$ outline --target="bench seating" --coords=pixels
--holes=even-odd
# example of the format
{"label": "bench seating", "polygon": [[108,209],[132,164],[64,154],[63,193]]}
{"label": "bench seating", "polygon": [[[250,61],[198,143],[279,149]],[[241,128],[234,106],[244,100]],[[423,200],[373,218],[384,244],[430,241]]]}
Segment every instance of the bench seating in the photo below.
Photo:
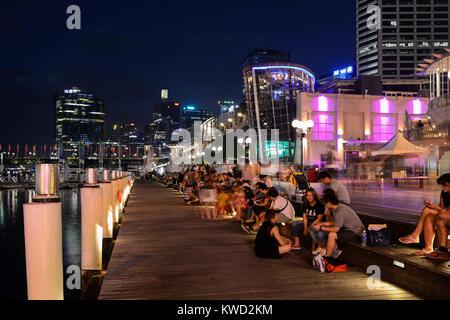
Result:
{"label": "bench seating", "polygon": [[[431,261],[422,257],[417,257],[411,254],[418,249],[423,247],[423,240],[421,237],[421,244],[409,246],[401,245],[391,248],[378,248],[363,246],[359,243],[343,244],[343,252],[340,258],[343,261],[360,268],[365,272],[370,265],[376,265],[380,267],[381,271],[381,279],[415,292],[419,292],[423,297],[433,299],[450,299],[450,261]],[[414,229],[415,225],[390,220],[367,216],[359,215],[366,228],[370,224],[381,224],[386,223],[392,231],[394,240],[408,234]],[[284,236],[290,238],[290,234],[292,222],[280,226],[280,233]],[[306,247],[310,247],[310,241],[301,245]],[[294,220],[302,220],[298,218]]]}

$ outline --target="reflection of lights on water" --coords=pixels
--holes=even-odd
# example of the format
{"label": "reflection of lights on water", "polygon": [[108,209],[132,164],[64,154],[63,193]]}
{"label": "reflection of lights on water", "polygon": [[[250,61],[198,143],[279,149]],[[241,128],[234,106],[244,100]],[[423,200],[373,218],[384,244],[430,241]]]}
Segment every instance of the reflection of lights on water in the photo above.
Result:
{"label": "reflection of lights on water", "polygon": [[[6,224],[5,212],[4,205],[3,201],[1,201],[0,206],[0,229],[2,229]],[[0,194],[0,200],[2,200],[1,193]]]}

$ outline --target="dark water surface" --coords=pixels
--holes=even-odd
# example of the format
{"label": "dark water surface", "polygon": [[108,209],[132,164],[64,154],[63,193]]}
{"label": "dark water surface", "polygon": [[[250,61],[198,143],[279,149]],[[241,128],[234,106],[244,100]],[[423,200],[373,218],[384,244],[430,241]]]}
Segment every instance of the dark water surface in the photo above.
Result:
{"label": "dark water surface", "polygon": [[[3,277],[0,285],[0,299],[23,300],[27,300],[26,266],[25,259],[25,247],[23,217],[23,204],[31,202],[34,194],[34,190],[30,190],[18,189],[20,190],[0,191],[0,275]],[[60,195],[62,206],[63,240],[63,248],[64,296],[64,300],[78,300],[81,296],[81,290],[69,290],[66,285],[66,280],[71,274],[65,273],[69,265],[78,265],[81,269],[81,215],[79,189],[73,189],[71,190],[61,190]]]}

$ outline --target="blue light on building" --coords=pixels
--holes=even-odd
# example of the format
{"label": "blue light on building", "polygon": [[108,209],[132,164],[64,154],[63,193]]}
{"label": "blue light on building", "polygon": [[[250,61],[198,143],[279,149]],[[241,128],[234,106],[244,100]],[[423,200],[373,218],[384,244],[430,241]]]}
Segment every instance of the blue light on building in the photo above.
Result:
{"label": "blue light on building", "polygon": [[348,67],[333,71],[333,76],[334,78],[345,79],[349,79],[353,77],[354,73],[354,67],[352,66],[348,66]]}

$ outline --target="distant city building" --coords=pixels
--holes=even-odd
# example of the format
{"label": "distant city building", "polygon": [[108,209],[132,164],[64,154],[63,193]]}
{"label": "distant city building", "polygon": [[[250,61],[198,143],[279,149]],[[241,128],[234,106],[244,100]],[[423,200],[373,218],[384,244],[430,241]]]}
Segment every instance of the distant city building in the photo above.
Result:
{"label": "distant city building", "polygon": [[138,129],[135,124],[136,123],[128,123],[120,126],[120,131],[119,129],[120,135],[120,140],[121,144],[127,144],[132,143],[139,142],[143,139],[141,139],[141,135]]}
{"label": "distant city building", "polygon": [[153,120],[155,120],[162,119],[166,117],[170,117],[174,122],[180,123],[181,115],[181,104],[178,102],[172,102],[166,101],[158,104],[153,107]]}
{"label": "distant city building", "polygon": [[234,105],[225,112],[220,114],[217,121],[217,128],[225,133],[227,129],[248,129],[247,116],[247,111],[245,101],[239,105]]}
{"label": "distant city building", "polygon": [[293,157],[293,152],[296,136],[296,132],[292,125],[292,121],[297,117],[297,96],[302,92],[314,92],[315,78],[312,72],[307,68],[301,65],[288,62],[273,62],[260,64],[248,65],[243,68],[244,86],[244,90],[247,107],[249,127],[256,129],[259,133],[259,129],[278,129],[280,144],[285,151],[283,151],[282,161],[291,161]]}
{"label": "distant city building", "polygon": [[80,144],[87,145],[105,141],[105,105],[104,101],[97,98],[92,94],[85,93],[74,87],[56,95],[55,100],[55,142],[59,152],[60,157],[80,157]]}
{"label": "distant city building", "polygon": [[161,92],[161,99],[163,100],[167,100],[168,98],[168,89],[162,89]]}
{"label": "distant city building", "polygon": [[[449,46],[450,31],[449,24],[449,0],[357,0],[356,10],[357,36],[357,63],[358,75],[372,75],[377,74],[381,75],[383,80],[392,79],[415,78],[415,67],[425,59],[444,48]],[[374,6],[378,6],[381,10],[380,25],[374,25],[377,19],[372,19],[377,12]]]}
{"label": "distant city building", "polygon": [[237,108],[234,101],[232,100],[221,100],[223,101],[218,101],[219,114],[221,114],[230,111],[231,108]]}
{"label": "distant city building", "polygon": [[195,121],[201,121],[202,123],[211,118],[215,116],[214,115],[211,111],[198,108],[199,107],[188,105],[190,106],[186,106],[182,107],[182,128],[187,129],[193,127]]}
{"label": "distant city building", "polygon": [[122,153],[122,158],[134,158],[140,156],[144,153],[144,142],[142,136],[135,123],[127,123],[121,125],[119,130],[120,136],[120,146]]}

